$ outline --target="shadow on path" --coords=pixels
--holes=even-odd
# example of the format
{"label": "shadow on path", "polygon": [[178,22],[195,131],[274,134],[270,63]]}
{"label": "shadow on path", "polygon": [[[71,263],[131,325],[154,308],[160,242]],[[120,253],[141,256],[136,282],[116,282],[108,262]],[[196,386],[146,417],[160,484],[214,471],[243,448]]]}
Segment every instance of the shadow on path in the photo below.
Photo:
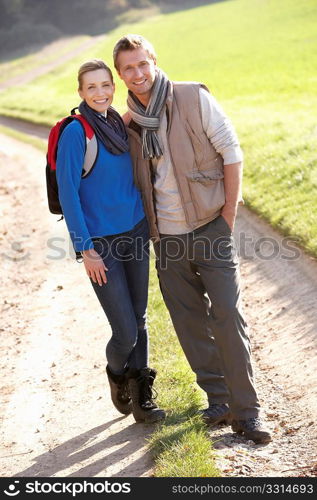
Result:
{"label": "shadow on path", "polygon": [[[129,457],[145,445],[147,436],[153,431],[153,426],[147,426],[143,424],[134,424],[123,429],[118,432],[107,435],[103,438],[103,434],[114,424],[119,422],[126,417],[119,417],[79,435],[67,441],[53,449],[35,458],[36,463],[14,475],[14,477],[50,477],[54,475],[68,477],[93,477],[103,472],[107,475],[107,469],[114,464],[122,461],[123,465],[123,469],[118,471],[114,476],[133,476],[137,477],[143,474],[151,468],[149,453],[143,454],[141,458],[132,463],[130,462],[127,468],[124,464],[124,457]],[[83,463],[98,454],[98,458],[93,462],[85,466]],[[68,468],[73,468],[74,472],[66,473]],[[66,470],[65,474],[62,473]]]}

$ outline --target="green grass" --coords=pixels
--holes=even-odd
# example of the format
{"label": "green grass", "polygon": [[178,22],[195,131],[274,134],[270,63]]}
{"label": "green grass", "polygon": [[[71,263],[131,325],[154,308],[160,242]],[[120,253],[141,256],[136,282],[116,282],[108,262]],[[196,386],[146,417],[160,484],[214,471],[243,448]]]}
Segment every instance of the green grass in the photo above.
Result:
{"label": "green grass", "polygon": [[[244,185],[244,197],[247,204],[281,231],[297,239],[308,251],[317,257],[317,154],[315,145],[317,136],[316,114],[317,104],[317,4],[315,0],[229,0],[186,11],[156,16],[146,22],[122,26],[110,33],[107,39],[67,64],[19,89],[12,89],[0,94],[0,113],[21,117],[41,123],[52,124],[78,103],[76,78],[78,66],[89,57],[100,57],[111,63],[111,54],[114,43],[123,34],[129,32],[140,33],[152,41],[158,53],[158,62],[171,79],[204,81],[220,101],[235,125],[245,154]],[[203,403],[203,393],[197,386],[179,345],[168,314],[160,296],[152,261],[149,309],[151,344],[151,362],[158,371],[156,384],[159,394],[159,404],[168,410],[168,419],[151,436],[149,444],[156,458],[155,476],[216,477],[219,473],[214,464],[210,440],[202,423],[195,413]],[[116,77],[117,89],[114,104],[120,112],[125,109],[126,88]]]}
{"label": "green grass", "polygon": [[[122,25],[111,33],[107,39],[63,66],[23,87],[9,90],[0,94],[0,113],[20,117],[41,123],[51,124],[78,104],[76,77],[78,66],[89,57],[101,57],[112,64],[111,53],[115,41],[126,32],[141,33],[152,41],[158,53],[158,62],[171,79],[204,81],[217,97],[232,120],[238,132],[245,155],[244,184],[244,197],[248,206],[257,212],[285,234],[294,237],[308,251],[317,257],[317,155],[315,145],[317,137],[316,116],[317,100],[317,4],[314,0],[229,0],[184,11],[155,16],[149,20],[130,25]],[[122,113],[125,109],[126,89],[120,80],[116,78],[117,90],[114,104]]]}
{"label": "green grass", "polygon": [[26,56],[22,56],[12,60],[0,63],[0,82],[6,81],[12,78],[25,73],[44,64],[47,64],[53,61],[74,49],[78,46],[86,41],[89,37],[87,36],[76,36],[64,40],[62,47],[58,42],[58,53],[57,51],[55,42],[49,45],[53,48],[50,50],[44,49]]}
{"label": "green grass", "polygon": [[283,108],[282,104],[274,103],[262,110],[261,116],[255,116],[254,110],[245,108],[245,113],[248,120],[253,121],[254,127],[243,131],[241,126],[240,138],[245,152],[244,196],[249,207],[256,211],[284,234],[292,237],[312,255],[317,256],[317,154],[316,150],[317,130],[317,125],[308,101],[299,107],[294,105],[292,109]]}
{"label": "green grass", "polygon": [[167,411],[167,420],[149,437],[149,445],[155,458],[155,476],[174,477],[216,477],[221,475],[215,465],[211,442],[201,418],[197,415],[197,411],[202,405],[204,398],[203,392],[198,386],[181,349],[165,306],[160,295],[153,258],[151,260],[149,299],[150,359],[158,374],[155,384],[158,394],[159,405]]}
{"label": "green grass", "polygon": [[45,153],[47,149],[47,145],[46,141],[31,136],[14,130],[8,127],[1,125],[0,126],[0,133],[4,134],[25,143],[27,143],[39,149]]}

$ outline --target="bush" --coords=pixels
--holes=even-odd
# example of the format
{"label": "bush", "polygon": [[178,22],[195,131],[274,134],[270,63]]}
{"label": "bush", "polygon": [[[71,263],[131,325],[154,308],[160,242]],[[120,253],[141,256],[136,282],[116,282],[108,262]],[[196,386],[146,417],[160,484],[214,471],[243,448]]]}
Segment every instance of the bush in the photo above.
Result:
{"label": "bush", "polygon": [[35,24],[31,25],[28,21],[21,21],[7,29],[0,30],[0,53],[4,54],[10,51],[18,49],[29,45],[41,43],[48,43],[62,36],[62,33],[55,27],[49,24]]}

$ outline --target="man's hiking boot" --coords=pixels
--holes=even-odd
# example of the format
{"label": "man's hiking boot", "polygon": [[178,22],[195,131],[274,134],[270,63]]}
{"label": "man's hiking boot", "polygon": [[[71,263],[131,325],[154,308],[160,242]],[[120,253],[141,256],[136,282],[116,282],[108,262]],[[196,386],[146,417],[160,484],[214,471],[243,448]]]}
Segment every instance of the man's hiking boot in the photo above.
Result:
{"label": "man's hiking boot", "polygon": [[154,423],[164,419],[166,415],[164,410],[160,409],[153,400],[156,398],[156,394],[153,385],[156,375],[156,371],[147,367],[139,370],[131,370],[128,372],[130,393],[132,400],[132,411],[136,422]]}
{"label": "man's hiking boot", "polygon": [[264,428],[260,418],[255,417],[244,420],[232,420],[232,428],[233,432],[237,432],[239,434],[243,434],[247,440],[251,440],[258,444],[264,444],[270,442],[272,438],[270,433],[266,430]]}
{"label": "man's hiking boot", "polygon": [[229,425],[231,422],[231,417],[229,408],[227,404],[223,404],[213,403],[215,404],[210,404],[208,408],[203,410],[199,412],[202,418],[206,425],[213,426],[224,423]]}
{"label": "man's hiking boot", "polygon": [[110,387],[111,397],[113,403],[117,410],[121,413],[127,415],[132,412],[132,401],[129,392],[128,380],[126,374],[121,375],[117,375],[111,372],[107,364],[106,368],[106,372],[108,377]]}

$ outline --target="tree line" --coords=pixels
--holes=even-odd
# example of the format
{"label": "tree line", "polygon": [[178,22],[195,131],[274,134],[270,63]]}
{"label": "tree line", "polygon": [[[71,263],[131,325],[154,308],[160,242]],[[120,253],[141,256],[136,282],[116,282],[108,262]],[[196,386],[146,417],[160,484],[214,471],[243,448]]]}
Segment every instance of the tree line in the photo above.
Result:
{"label": "tree line", "polygon": [[[187,2],[183,0],[53,0],[0,0],[0,53],[2,57],[20,49],[25,50],[33,45],[44,44],[63,36],[81,34],[88,34],[92,35],[108,31],[119,24],[121,15],[132,9],[144,9],[156,5],[163,8],[172,5],[176,8],[185,7]],[[195,2],[191,0],[191,4],[209,3],[213,0]]]}

